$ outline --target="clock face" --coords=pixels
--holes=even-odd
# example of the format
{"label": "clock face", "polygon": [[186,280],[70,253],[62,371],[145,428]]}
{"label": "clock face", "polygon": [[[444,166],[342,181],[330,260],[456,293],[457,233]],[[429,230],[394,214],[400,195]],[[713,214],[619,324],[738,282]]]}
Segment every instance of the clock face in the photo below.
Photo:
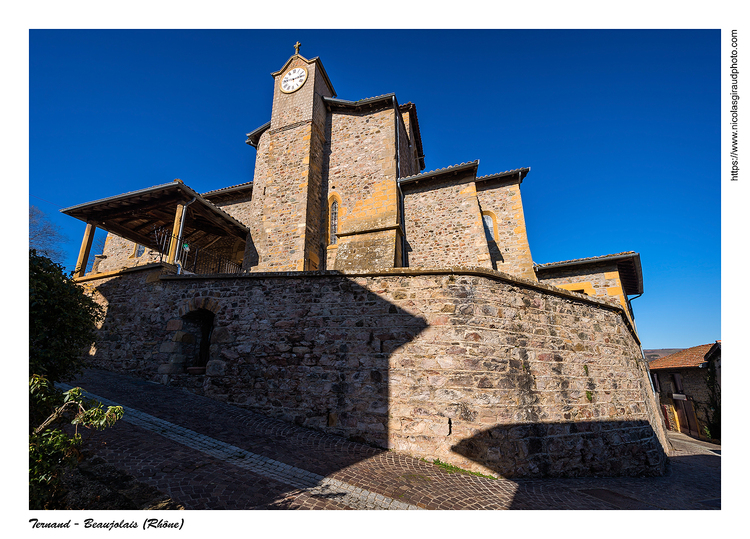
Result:
{"label": "clock face", "polygon": [[284,93],[291,93],[299,89],[305,82],[307,78],[307,71],[302,67],[297,67],[290,70],[283,78],[281,84],[281,91]]}

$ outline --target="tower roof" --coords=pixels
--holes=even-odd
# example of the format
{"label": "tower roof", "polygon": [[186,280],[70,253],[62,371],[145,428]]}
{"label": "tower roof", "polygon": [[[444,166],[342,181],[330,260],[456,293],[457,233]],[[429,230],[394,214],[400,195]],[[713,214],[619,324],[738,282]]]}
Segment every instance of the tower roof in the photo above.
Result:
{"label": "tower roof", "polygon": [[295,58],[299,58],[309,65],[315,63],[316,65],[316,71],[322,75],[323,79],[329,88],[333,96],[337,95],[321,61],[319,57],[315,57],[311,59],[308,59],[297,53],[289,58],[281,69],[270,74],[275,78],[276,77],[286,70]]}

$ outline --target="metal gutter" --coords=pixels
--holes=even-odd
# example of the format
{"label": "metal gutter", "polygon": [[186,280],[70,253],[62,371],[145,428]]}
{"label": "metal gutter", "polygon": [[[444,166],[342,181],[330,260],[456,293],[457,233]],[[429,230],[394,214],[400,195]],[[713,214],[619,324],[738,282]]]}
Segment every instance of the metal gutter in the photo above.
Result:
{"label": "metal gutter", "polygon": [[631,303],[633,300],[637,299],[643,295],[643,293],[641,293],[632,298],[628,298],[626,294],[625,298],[630,312],[631,318],[633,318],[635,324],[635,318]]}
{"label": "metal gutter", "polygon": [[[181,216],[178,234],[177,239],[177,245],[176,249],[180,250],[180,246],[182,242],[182,238],[184,229],[184,224],[187,212],[187,208],[198,199],[194,196],[189,202],[183,205],[183,210]],[[182,265],[178,262],[178,274],[182,273]]]}
{"label": "metal gutter", "polygon": [[393,93],[392,100],[394,111],[396,156],[396,182],[399,204],[399,219],[401,227],[401,266],[406,267],[406,234],[404,210],[404,196],[399,183],[400,171],[400,139],[399,135],[401,122],[399,120],[402,118],[395,95]]}

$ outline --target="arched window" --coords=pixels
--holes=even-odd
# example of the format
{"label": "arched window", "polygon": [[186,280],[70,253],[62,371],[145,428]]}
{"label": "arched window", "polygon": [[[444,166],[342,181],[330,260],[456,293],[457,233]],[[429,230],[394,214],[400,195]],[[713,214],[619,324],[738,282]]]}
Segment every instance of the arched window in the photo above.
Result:
{"label": "arched window", "polygon": [[483,221],[486,237],[487,235],[488,240],[497,241],[496,232],[496,225],[494,215],[487,212],[483,212]]}
{"label": "arched window", "polygon": [[337,244],[338,218],[338,202],[335,198],[330,205],[329,216],[330,221],[329,228],[329,245],[333,245]]}
{"label": "arched window", "polygon": [[497,242],[499,238],[497,216],[492,211],[482,211],[482,221],[488,248],[493,269],[500,269],[501,265],[504,261],[504,259]]}
{"label": "arched window", "polygon": [[145,252],[145,248],[143,245],[139,244],[135,244],[132,252],[129,258],[140,258]]}

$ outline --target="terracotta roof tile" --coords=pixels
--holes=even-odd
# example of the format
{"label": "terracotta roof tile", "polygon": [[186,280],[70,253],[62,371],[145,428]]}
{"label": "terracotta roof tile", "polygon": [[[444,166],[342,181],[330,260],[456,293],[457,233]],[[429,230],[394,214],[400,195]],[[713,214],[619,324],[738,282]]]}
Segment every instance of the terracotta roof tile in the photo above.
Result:
{"label": "terracotta roof tile", "polygon": [[716,343],[710,343],[689,348],[655,360],[649,363],[649,370],[655,370],[682,368],[698,368],[705,360],[705,356]]}

